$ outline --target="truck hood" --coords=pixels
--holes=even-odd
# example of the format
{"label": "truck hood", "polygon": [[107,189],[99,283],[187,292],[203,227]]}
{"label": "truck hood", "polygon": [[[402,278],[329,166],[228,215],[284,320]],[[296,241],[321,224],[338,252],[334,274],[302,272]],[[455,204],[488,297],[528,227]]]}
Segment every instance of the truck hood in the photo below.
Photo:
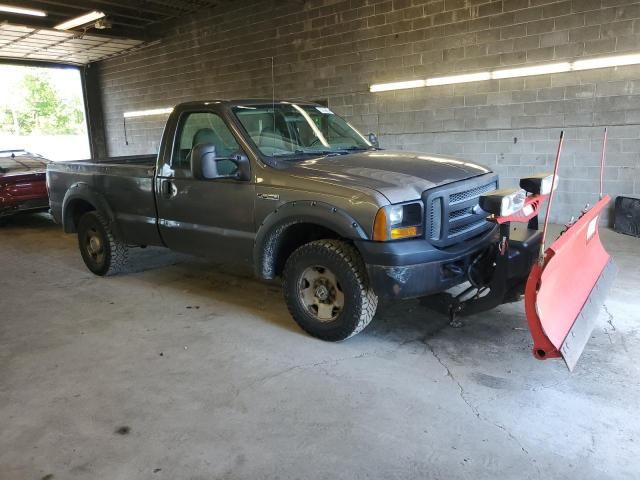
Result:
{"label": "truck hood", "polygon": [[379,150],[336,156],[325,156],[293,163],[291,173],[337,184],[347,187],[351,184],[376,190],[387,198],[392,203],[399,203],[419,199],[424,191],[445,184],[489,173],[491,170],[486,167],[466,161],[441,156],[401,151]]}

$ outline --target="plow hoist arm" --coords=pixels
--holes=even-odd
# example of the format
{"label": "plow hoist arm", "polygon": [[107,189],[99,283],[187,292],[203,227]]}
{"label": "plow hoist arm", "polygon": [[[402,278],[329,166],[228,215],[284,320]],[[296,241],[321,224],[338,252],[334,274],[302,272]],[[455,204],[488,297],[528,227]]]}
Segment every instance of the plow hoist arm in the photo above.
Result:
{"label": "plow hoist arm", "polygon": [[[467,278],[471,286],[456,295],[447,292],[428,297],[426,304],[449,315],[452,322],[459,316],[465,316],[488,310],[501,304],[518,301],[524,296],[526,318],[533,341],[532,355],[539,360],[562,357],[569,370],[573,370],[593,331],[607,293],[615,277],[616,267],[601,243],[598,228],[600,216],[611,198],[602,194],[607,133],[605,128],[600,166],[600,200],[591,207],[586,206],[576,221],[571,220],[558,237],[548,248],[544,248],[553,196],[558,183],[558,169],[565,135],[561,133],[556,155],[553,174],[542,174],[520,179],[520,189],[501,189],[480,196],[480,207],[489,214],[487,219],[496,224],[499,235],[494,244],[476,256],[467,270]],[[538,216],[544,200],[548,200],[543,228],[539,231]]]}

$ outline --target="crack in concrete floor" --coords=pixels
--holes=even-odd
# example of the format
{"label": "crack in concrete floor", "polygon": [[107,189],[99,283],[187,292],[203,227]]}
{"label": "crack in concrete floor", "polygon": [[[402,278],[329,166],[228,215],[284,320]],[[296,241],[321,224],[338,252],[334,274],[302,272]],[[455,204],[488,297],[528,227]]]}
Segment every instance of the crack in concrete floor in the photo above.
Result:
{"label": "crack in concrete floor", "polygon": [[459,392],[459,396],[476,418],[497,428],[505,433],[510,439],[516,443],[521,450],[530,460],[537,470],[538,474],[540,474],[539,466],[534,458],[531,457],[528,450],[523,446],[519,439],[512,434],[505,426],[492,421],[480,413],[477,407],[470,402],[466,396],[466,392],[462,384],[455,376],[449,367],[435,350],[436,349],[425,340],[422,342],[425,346],[425,347],[445,370],[449,378],[457,385]]}
{"label": "crack in concrete floor", "polygon": [[[243,391],[256,385],[284,375],[294,370],[302,369],[323,367],[326,365],[336,365],[342,362],[367,357],[379,357],[396,353],[406,345],[417,342],[423,344],[425,348],[445,370],[447,375],[456,385],[459,391],[459,396],[475,417],[479,420],[489,424],[500,430],[506,434],[508,438],[517,444],[519,448],[532,463],[535,467],[538,473],[540,473],[539,466],[534,458],[531,457],[529,452],[522,444],[519,439],[515,436],[503,425],[492,421],[485,416],[481,414],[477,407],[470,402],[466,395],[466,391],[461,383],[455,376],[451,370],[432,345],[427,342],[428,336],[408,339],[401,342],[393,349],[381,351],[375,350],[346,357],[304,364],[295,365],[271,374],[263,376],[238,389],[236,393],[236,397]],[[323,368],[325,373],[330,374],[327,370]]]}
{"label": "crack in concrete floor", "polygon": [[606,321],[607,323],[611,328],[604,327],[603,329],[605,334],[606,334],[611,345],[614,343],[611,336],[611,332],[616,332],[617,330],[614,324],[613,325],[614,316],[609,310],[606,304],[607,303],[603,303],[603,309],[607,315],[608,317]]}

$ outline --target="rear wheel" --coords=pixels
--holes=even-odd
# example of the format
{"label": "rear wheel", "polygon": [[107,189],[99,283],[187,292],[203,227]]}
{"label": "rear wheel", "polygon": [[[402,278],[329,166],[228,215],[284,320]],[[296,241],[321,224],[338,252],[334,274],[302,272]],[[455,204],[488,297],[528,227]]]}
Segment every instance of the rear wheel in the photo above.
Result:
{"label": "rear wheel", "polygon": [[311,335],[324,340],[333,341],[344,340],[362,331],[372,320],[377,307],[378,298],[369,286],[364,264],[357,250],[347,242],[336,240],[319,240],[304,245],[295,250],[286,262],[284,274],[284,295],[290,313],[301,328]]}
{"label": "rear wheel", "polygon": [[107,221],[103,215],[95,211],[85,213],[81,218],[77,227],[79,247],[81,254],[85,264],[94,274],[102,276],[115,274],[119,272],[123,269],[127,259],[128,253],[127,246],[115,237]]}

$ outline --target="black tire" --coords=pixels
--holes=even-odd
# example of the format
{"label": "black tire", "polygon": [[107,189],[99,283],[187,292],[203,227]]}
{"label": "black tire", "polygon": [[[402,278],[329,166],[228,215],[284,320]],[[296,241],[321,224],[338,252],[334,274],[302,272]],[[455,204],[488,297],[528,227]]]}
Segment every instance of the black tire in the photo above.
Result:
{"label": "black tire", "polygon": [[[341,341],[358,334],[372,321],[376,311],[378,298],[368,284],[368,279],[363,261],[355,247],[346,242],[338,240],[317,240],[304,245],[295,250],[287,260],[284,271],[284,297],[291,315],[301,328],[312,336],[328,341]],[[303,291],[309,288],[304,272],[318,267],[327,268],[337,281],[337,288],[342,294],[343,305],[334,319],[321,321],[305,303]]]}
{"label": "black tire", "polygon": [[126,263],[128,255],[128,250],[127,246],[115,237],[105,217],[101,214],[95,211],[91,211],[82,215],[77,227],[79,248],[84,262],[88,269],[97,275],[101,276],[112,275],[122,271]]}

